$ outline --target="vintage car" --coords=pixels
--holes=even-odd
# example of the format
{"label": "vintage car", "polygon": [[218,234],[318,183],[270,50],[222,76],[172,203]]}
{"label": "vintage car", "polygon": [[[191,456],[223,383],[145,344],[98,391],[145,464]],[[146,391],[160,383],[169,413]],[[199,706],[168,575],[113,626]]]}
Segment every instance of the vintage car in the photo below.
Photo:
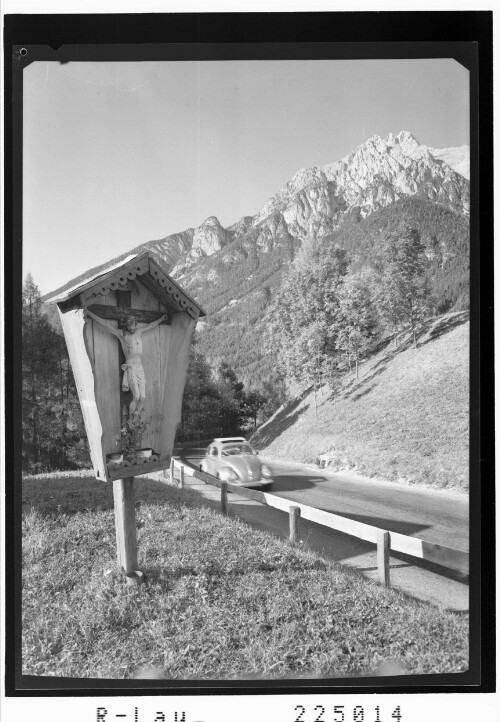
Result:
{"label": "vintage car", "polygon": [[269,487],[273,481],[272,470],[265,464],[261,463],[257,453],[249,443],[243,437],[229,437],[225,438],[216,438],[208,447],[205,456],[199,465],[201,470],[231,484],[247,487]]}

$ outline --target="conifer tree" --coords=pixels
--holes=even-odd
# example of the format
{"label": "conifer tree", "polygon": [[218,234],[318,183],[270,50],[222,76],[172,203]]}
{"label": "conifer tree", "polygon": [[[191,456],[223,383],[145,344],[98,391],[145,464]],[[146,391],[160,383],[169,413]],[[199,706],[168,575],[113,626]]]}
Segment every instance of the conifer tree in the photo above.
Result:
{"label": "conifer tree", "polygon": [[216,390],[211,378],[212,370],[202,354],[197,351],[193,341],[191,347],[186,382],[183,397],[180,434],[179,439],[183,440],[204,439],[214,435],[214,419],[218,416],[220,409],[220,401]]}
{"label": "conifer tree", "polygon": [[373,276],[368,270],[358,273],[347,275],[339,291],[339,306],[337,326],[337,348],[345,352],[349,358],[354,360],[356,376],[358,379],[358,368],[360,358],[367,349],[376,330],[377,321],[375,308],[372,299],[372,292]]}
{"label": "conifer tree", "polygon": [[398,332],[402,325],[409,325],[412,335],[414,348],[417,347],[417,327],[430,313],[432,306],[432,299],[427,276],[425,248],[421,242],[419,232],[404,222],[399,232],[392,233],[386,238],[382,253],[382,271],[380,279],[379,301],[382,315],[389,327]]}
{"label": "conifer tree", "polygon": [[347,271],[348,262],[345,250],[327,244],[313,235],[305,239],[296,257],[284,279],[267,316],[267,333],[266,344],[276,350],[279,364],[288,381],[312,384],[316,392],[325,372],[330,356],[335,353],[335,331],[338,312],[338,292]]}
{"label": "conifer tree", "polygon": [[79,462],[88,460],[86,440],[81,413],[63,337],[54,330],[43,312],[40,292],[30,273],[27,273],[22,293],[22,414],[23,436],[23,468],[32,471],[59,468],[75,468]]}
{"label": "conifer tree", "polygon": [[265,395],[259,391],[253,389],[245,394],[244,406],[247,417],[253,421],[253,430],[257,429],[259,411],[265,406],[267,400]]}
{"label": "conifer tree", "polygon": [[25,280],[22,297],[22,359],[23,381],[22,406],[23,428],[23,455],[27,464],[31,461],[37,469],[45,459],[48,442],[47,433],[49,427],[47,423],[53,401],[51,390],[53,373],[57,365],[57,342],[55,333],[41,313],[41,299],[39,291],[30,273]]}

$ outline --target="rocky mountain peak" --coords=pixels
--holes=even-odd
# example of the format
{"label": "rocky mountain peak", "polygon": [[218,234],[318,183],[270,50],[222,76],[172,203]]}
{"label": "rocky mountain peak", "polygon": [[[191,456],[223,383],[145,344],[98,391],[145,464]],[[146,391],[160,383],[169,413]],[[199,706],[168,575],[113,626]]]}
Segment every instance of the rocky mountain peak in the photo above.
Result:
{"label": "rocky mountain peak", "polygon": [[233,236],[244,232],[248,229],[251,224],[253,220],[253,216],[244,216],[235,223],[230,226],[226,229],[229,233],[233,234]]}
{"label": "rocky mountain peak", "polygon": [[463,145],[458,147],[444,148],[443,149],[429,148],[430,152],[434,158],[441,160],[449,166],[456,172],[460,174],[468,180],[470,176],[470,151],[469,146]]}
{"label": "rocky mountain peak", "polygon": [[409,146],[420,145],[418,141],[415,138],[412,133],[406,130],[402,130],[397,134],[396,138],[400,144],[405,144]]}
{"label": "rocky mountain peak", "polygon": [[[416,196],[420,199],[460,213],[467,214],[469,205],[469,184],[468,179],[469,147],[433,149],[419,143],[409,131],[403,130],[396,134],[391,132],[384,138],[375,134],[343,158],[327,165],[300,169],[254,216],[245,216],[225,229],[216,216],[209,216],[200,225],[136,247],[132,252],[137,253],[148,250],[158,255],[174,277],[181,278],[189,274],[188,285],[196,284],[202,289],[208,278],[214,284],[223,269],[242,263],[249,270],[245,283],[251,287],[257,266],[268,267],[273,259],[281,259],[272,273],[279,273],[283,259],[290,260],[306,235],[326,236],[338,230],[346,219],[355,218],[359,221],[392,204]],[[215,255],[218,263],[212,263],[210,257]]]}
{"label": "rocky mountain peak", "polygon": [[180,254],[172,272],[181,277],[205,258],[219,252],[224,255],[226,246],[241,241],[249,246],[246,252],[266,252],[277,243],[287,242],[290,238],[300,243],[307,234],[325,235],[337,229],[347,215],[353,213],[362,218],[401,199],[416,195],[464,213],[468,212],[469,196],[469,185],[464,173],[456,172],[455,167],[464,168],[469,148],[436,150],[423,145],[407,129],[396,133],[391,132],[384,138],[374,135],[341,159],[320,167],[314,166],[298,170],[284,186],[270,198],[255,216],[246,216],[224,230],[216,216],[210,216],[191,232],[189,251]]}
{"label": "rocky mountain peak", "polygon": [[224,247],[229,242],[229,234],[222,226],[216,216],[210,216],[194,229],[191,248],[185,258],[181,258],[172,271],[175,275],[183,275],[189,267],[204,257],[210,256]]}
{"label": "rocky mountain peak", "polygon": [[209,255],[225,245],[226,241],[226,232],[216,216],[210,216],[204,221],[194,230],[193,239],[193,243],[191,251],[199,250],[203,255]]}
{"label": "rocky mountain peak", "polygon": [[210,216],[204,221],[200,225],[197,230],[209,228],[222,228],[222,227],[219,220],[216,216]]}

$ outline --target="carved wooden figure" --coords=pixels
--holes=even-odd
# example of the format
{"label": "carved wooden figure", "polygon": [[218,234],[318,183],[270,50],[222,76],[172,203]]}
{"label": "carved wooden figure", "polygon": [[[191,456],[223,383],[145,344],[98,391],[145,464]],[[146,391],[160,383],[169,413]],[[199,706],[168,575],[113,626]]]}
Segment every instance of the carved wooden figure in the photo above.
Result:
{"label": "carved wooden figure", "polygon": [[[198,318],[205,315],[200,306],[173,281],[155,258],[147,252],[132,257],[53,297],[48,301],[57,304],[80,401],[96,479],[113,480],[119,564],[128,572],[132,572],[136,559],[135,513],[133,507],[133,476],[169,467],[176,432],[181,416],[182,397],[185,383],[191,337]],[[141,456],[139,448],[131,450],[131,438],[149,450]]]}
{"label": "carved wooden figure", "polygon": [[118,330],[111,326],[89,310],[86,314],[118,338],[125,356],[125,362],[121,367],[124,372],[122,384],[122,391],[131,391],[133,397],[129,409],[129,417],[141,414],[146,396],[146,381],[142,361],[142,333],[155,327],[168,318],[166,313],[157,320],[141,328],[137,327],[136,315],[131,311],[123,324],[123,329]]}

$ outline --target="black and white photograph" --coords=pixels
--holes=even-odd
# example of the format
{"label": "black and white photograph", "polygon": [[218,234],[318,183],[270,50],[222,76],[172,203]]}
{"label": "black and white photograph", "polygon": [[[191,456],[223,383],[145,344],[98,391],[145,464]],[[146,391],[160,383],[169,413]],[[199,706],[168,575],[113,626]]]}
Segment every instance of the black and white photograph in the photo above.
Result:
{"label": "black and white photograph", "polygon": [[[21,689],[89,688],[171,690],[280,689],[308,687],[385,689],[479,684],[479,574],[471,546],[479,542],[477,425],[477,353],[474,347],[474,262],[477,270],[477,59],[471,43],[401,43],[397,53],[386,44],[332,44],[327,51],[196,44],[183,51],[176,45],[15,45],[13,91],[19,95],[18,216],[22,236],[20,324],[19,479],[15,490],[20,532],[17,683]],[[406,720],[397,700],[381,709],[374,702],[347,710],[345,720]],[[291,721],[344,720],[344,710],[321,711],[305,698],[292,709]],[[100,706],[94,719],[115,719]]]}

